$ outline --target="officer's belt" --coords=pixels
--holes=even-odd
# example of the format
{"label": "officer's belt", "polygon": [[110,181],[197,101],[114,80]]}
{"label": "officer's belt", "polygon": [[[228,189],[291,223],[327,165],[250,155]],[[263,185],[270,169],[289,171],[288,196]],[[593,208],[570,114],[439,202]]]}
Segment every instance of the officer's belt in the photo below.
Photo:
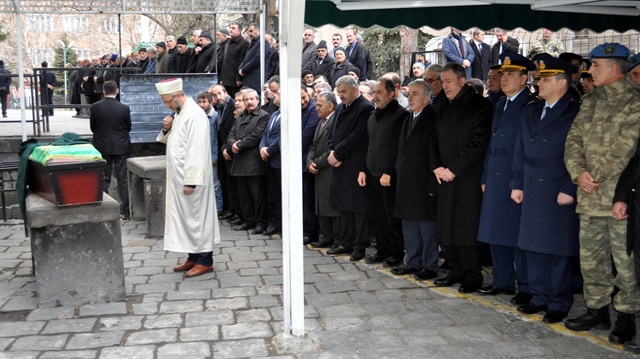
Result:
{"label": "officer's belt", "polygon": [[506,155],[506,150],[507,149],[503,148],[490,147],[488,153],[492,156],[502,156]]}
{"label": "officer's belt", "polygon": [[560,167],[564,166],[564,160],[557,158],[536,158],[524,156],[524,163],[532,167]]}

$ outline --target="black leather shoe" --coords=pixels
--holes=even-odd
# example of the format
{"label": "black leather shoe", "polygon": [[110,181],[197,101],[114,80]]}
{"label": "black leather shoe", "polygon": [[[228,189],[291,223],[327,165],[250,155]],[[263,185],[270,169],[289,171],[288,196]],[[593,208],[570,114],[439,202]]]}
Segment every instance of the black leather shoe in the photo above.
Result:
{"label": "black leather shoe", "polygon": [[624,347],[625,349],[634,353],[640,354],[640,335],[636,334],[633,338],[625,343],[624,342]]}
{"label": "black leather shoe", "polygon": [[253,231],[252,233],[255,234],[263,234],[263,233],[266,229],[264,225],[257,225]]}
{"label": "black leather shoe", "polygon": [[525,304],[524,304],[517,307],[517,311],[527,314],[534,314],[542,311],[546,311],[548,306],[544,305],[540,306],[533,304],[530,302]]}
{"label": "black leather shoe", "polygon": [[238,219],[230,220],[228,222],[229,224],[234,225],[240,225],[244,224],[245,221],[241,218],[236,218]]}
{"label": "black leather shoe", "polygon": [[479,288],[479,286],[474,284],[468,283],[462,283],[458,289],[458,292],[461,293],[471,293],[476,292]]}
{"label": "black leather shoe", "polygon": [[413,275],[417,279],[424,280],[428,280],[436,278],[438,274],[437,272],[427,269],[423,269]]}
{"label": "black leather shoe", "polygon": [[511,295],[515,294],[515,290],[509,290],[493,287],[492,285],[488,285],[477,290],[480,294],[494,296],[500,294],[507,294]]}
{"label": "black leather shoe", "polygon": [[434,282],[435,285],[439,287],[449,287],[453,285],[458,283],[462,283],[462,279],[460,278],[454,278],[447,276],[436,279]]}
{"label": "black leather shoe", "polygon": [[383,263],[383,266],[388,267],[393,267],[398,265],[403,262],[403,258],[399,257],[389,257],[385,259]]}
{"label": "black leather shoe", "polygon": [[246,222],[242,224],[243,225],[233,227],[232,229],[235,231],[245,231],[253,229],[256,226]]}
{"label": "black leather shoe", "polygon": [[418,271],[418,269],[409,266],[405,264],[405,265],[395,268],[391,269],[391,272],[396,275],[407,275],[415,273],[419,272]]}
{"label": "black leather shoe", "polygon": [[338,247],[332,248],[327,251],[327,254],[332,255],[341,255],[350,254],[352,251],[340,245]]}
{"label": "black leather shoe", "polygon": [[566,320],[564,325],[569,329],[575,331],[585,331],[589,330],[593,328],[602,329],[609,329],[611,325],[608,305],[598,309],[594,309],[588,308],[586,313],[578,317]]}
{"label": "black leather shoe", "polygon": [[353,262],[359,261],[363,259],[365,256],[363,251],[355,250],[354,250],[351,255],[350,257],[350,261]]}
{"label": "black leather shoe", "polygon": [[241,218],[238,214],[235,214],[230,217],[225,220],[229,221],[233,221],[238,219]]}
{"label": "black leather shoe", "polygon": [[619,344],[623,344],[629,341],[636,335],[635,314],[633,314],[618,312],[617,319],[615,323],[614,328],[609,335],[609,342]]}
{"label": "black leather shoe", "polygon": [[522,292],[518,292],[515,296],[510,299],[510,302],[516,305],[523,305],[529,303],[532,298],[531,294],[524,293]]}
{"label": "black leather shoe", "polygon": [[551,309],[553,310],[548,310],[544,316],[542,321],[551,324],[561,322],[567,315],[567,313],[565,313],[555,310]]}
{"label": "black leather shoe", "polygon": [[235,216],[235,214],[233,212],[227,211],[219,214],[218,218],[221,220],[226,220],[231,218]]}
{"label": "black leather shoe", "polygon": [[369,264],[382,263],[389,257],[381,255],[378,253],[374,254],[376,255],[367,256],[365,259],[365,262]]}
{"label": "black leather shoe", "polygon": [[276,229],[276,228],[270,225],[262,233],[263,235],[270,236],[280,232]]}
{"label": "black leather shoe", "polygon": [[303,245],[309,245],[316,241],[317,239],[312,238],[307,236],[304,236],[303,239]]}
{"label": "black leather shoe", "polygon": [[331,248],[332,246],[332,242],[330,241],[317,241],[319,242],[315,242],[311,243],[311,247],[314,248]]}

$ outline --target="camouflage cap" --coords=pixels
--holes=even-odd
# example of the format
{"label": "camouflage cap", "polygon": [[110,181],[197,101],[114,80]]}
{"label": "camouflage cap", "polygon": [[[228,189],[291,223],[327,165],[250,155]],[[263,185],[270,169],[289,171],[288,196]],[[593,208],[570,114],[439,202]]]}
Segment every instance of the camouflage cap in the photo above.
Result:
{"label": "camouflage cap", "polygon": [[625,46],[619,43],[603,43],[592,50],[589,54],[589,59],[591,62],[593,58],[628,58],[630,55],[630,50]]}

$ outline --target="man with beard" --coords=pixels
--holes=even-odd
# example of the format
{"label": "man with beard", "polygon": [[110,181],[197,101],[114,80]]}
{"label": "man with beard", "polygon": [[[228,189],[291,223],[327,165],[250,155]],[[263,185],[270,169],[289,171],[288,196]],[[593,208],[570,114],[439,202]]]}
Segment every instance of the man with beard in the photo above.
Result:
{"label": "man with beard", "polygon": [[149,60],[147,52],[147,49],[143,47],[144,48],[142,48],[138,50],[139,56],[139,60],[137,65],[138,73],[144,73],[148,64]]}
{"label": "man with beard", "polygon": [[[347,75],[336,80],[336,90],[342,102],[338,107],[336,119],[330,133],[327,144],[330,150],[328,161],[333,167],[330,198],[330,206],[340,211],[340,218],[342,234],[341,242],[335,247],[330,249],[326,254],[335,255],[350,254],[352,262],[364,258],[364,251],[369,245],[367,213],[368,209],[368,196],[365,186],[364,180],[358,181],[361,171],[366,167],[367,127],[367,120],[374,107],[360,94],[357,82],[351,77]],[[341,53],[337,50],[336,57]]]}
{"label": "man with beard", "polygon": [[234,97],[243,85],[242,78],[239,73],[239,66],[245,57],[249,44],[241,35],[242,29],[241,25],[238,23],[232,23],[229,27],[229,32],[231,37],[226,47],[222,69],[220,69],[220,84],[222,84],[228,92],[229,96]]}
{"label": "man with beard", "polygon": [[317,46],[316,55],[309,60],[303,68],[303,70],[307,70],[311,72],[315,79],[315,76],[322,75],[328,78],[335,60],[328,56],[327,47],[326,41],[322,40]]}
{"label": "man with beard", "polygon": [[436,285],[446,287],[461,283],[458,291],[462,293],[471,293],[480,288],[483,280],[477,238],[482,196],[480,185],[483,162],[490,136],[492,110],[491,103],[466,84],[466,71],[462,65],[455,63],[449,63],[443,67],[440,77],[447,100],[438,113],[436,126],[432,135],[431,152],[431,166],[439,184],[437,193],[438,203],[438,235],[446,250],[446,259],[451,268],[448,275],[435,280]]}
{"label": "man with beard", "polygon": [[[215,107],[218,113],[218,132],[218,153],[222,155],[222,151],[226,146],[226,141],[235,121],[234,113],[235,107],[234,99],[228,95],[223,85],[214,85],[209,90],[214,99]],[[220,214],[220,219],[230,219],[240,213],[239,208],[239,202],[234,178],[230,175],[231,161],[219,157],[218,164],[218,176],[221,183],[223,198],[223,207],[224,211]]]}
{"label": "man with beard", "polygon": [[225,28],[220,28],[216,33],[216,37],[217,45],[215,53],[211,60],[209,67],[210,68],[210,72],[219,74],[222,68],[224,60],[224,56],[226,51],[226,47],[228,43],[230,38],[229,31]]}

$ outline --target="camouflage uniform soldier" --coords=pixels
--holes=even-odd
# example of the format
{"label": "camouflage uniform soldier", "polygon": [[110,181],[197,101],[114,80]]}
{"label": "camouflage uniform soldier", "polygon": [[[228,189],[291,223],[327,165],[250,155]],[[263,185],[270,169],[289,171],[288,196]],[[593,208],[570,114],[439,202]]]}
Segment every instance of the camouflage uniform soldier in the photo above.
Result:
{"label": "camouflage uniform soldier", "polygon": [[[592,50],[589,57],[593,64],[589,71],[598,89],[584,96],[581,108],[567,137],[565,153],[565,162],[572,179],[579,186],[577,211],[580,215],[580,255],[581,269],[584,279],[584,296],[588,311],[583,315],[566,321],[565,326],[573,331],[589,330],[593,328],[608,329],[610,324],[608,307],[614,285],[621,289],[613,298],[614,307],[618,312],[617,320],[609,338],[610,342],[623,344],[635,334],[634,313],[640,312],[640,294],[634,274],[633,258],[626,253],[626,220],[617,220],[611,216],[611,205],[617,181],[633,154],[638,142],[640,123],[640,89],[636,88],[627,77],[629,49],[617,43],[605,43]],[[618,272],[615,278],[611,272],[611,256]]]}
{"label": "camouflage uniform soldier", "polygon": [[543,38],[535,41],[531,44],[531,51],[528,58],[533,58],[535,55],[545,53],[549,54],[557,58],[560,54],[564,52],[564,47],[561,41],[554,37],[552,37],[552,33],[549,29],[542,29]]}

